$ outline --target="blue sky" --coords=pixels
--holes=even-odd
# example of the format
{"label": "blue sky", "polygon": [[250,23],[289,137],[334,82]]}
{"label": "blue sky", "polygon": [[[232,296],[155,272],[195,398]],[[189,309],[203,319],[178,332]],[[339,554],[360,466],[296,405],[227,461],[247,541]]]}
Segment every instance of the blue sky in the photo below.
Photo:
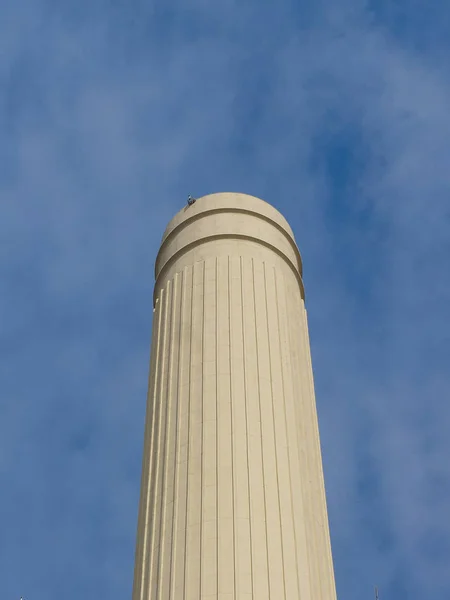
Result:
{"label": "blue sky", "polygon": [[5,0],[0,5],[0,354],[0,597],[4,600],[127,598],[131,593],[152,312],[153,263],[165,225],[188,198],[218,191],[240,191],[262,197],[280,209],[292,225],[302,252],[338,595],[341,600],[372,600],[374,583],[380,587],[380,600],[447,600],[450,596],[450,373],[450,111],[450,7],[444,2],[353,0],[284,1],[128,0]]}

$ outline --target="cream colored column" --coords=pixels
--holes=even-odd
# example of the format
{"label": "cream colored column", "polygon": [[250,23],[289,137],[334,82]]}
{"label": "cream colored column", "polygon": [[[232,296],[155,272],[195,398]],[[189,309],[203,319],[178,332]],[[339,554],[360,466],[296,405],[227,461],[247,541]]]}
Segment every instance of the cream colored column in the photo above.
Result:
{"label": "cream colored column", "polygon": [[133,600],[332,600],[336,598],[304,298],[301,261],[290,225],[271,205],[249,195],[225,193],[205,196],[176,215],[166,230],[156,264],[153,331],[140,506],[139,511]]}

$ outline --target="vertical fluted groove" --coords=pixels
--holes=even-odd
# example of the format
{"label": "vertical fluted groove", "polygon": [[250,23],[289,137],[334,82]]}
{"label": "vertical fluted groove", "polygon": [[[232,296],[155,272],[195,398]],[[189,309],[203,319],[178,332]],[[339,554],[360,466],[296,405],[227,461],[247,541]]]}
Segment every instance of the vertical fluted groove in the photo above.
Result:
{"label": "vertical fluted groove", "polygon": [[178,424],[177,420],[178,408],[178,390],[179,380],[178,375],[180,331],[181,318],[180,311],[180,282],[182,275],[176,274],[173,279],[172,294],[172,308],[170,342],[169,359],[167,374],[167,407],[166,430],[164,449],[164,464],[161,521],[161,536],[159,560],[157,597],[162,598],[167,597],[170,591],[170,577],[173,536],[174,490],[175,460]]}
{"label": "vertical fluted groove", "polygon": [[[303,369],[304,401],[303,412],[306,425],[305,432],[308,437],[309,456],[310,462],[316,463],[316,447],[313,432],[310,427],[313,425],[313,418],[312,414],[313,410],[314,397],[311,393],[308,370],[308,348],[306,347],[305,324],[303,317],[303,305],[300,308],[300,327],[301,329],[299,341],[301,348]],[[319,554],[320,550],[320,532],[317,527],[317,515],[314,521],[315,528],[314,539],[316,550],[314,554],[316,571],[318,575],[317,579],[320,587],[320,597],[323,598],[323,574],[321,570],[320,558]],[[316,516],[317,514],[317,469],[316,472],[311,472],[311,477],[310,488],[312,495],[312,501],[316,508]]]}
{"label": "vertical fluted groove", "polygon": [[216,595],[219,599],[220,587],[220,568],[219,537],[220,533],[219,520],[220,513],[219,508],[219,496],[220,492],[219,485],[219,469],[220,465],[219,454],[219,415],[220,411],[219,402],[219,337],[218,333],[219,329],[219,270],[218,263],[219,259],[216,255],[215,262],[215,296],[216,300],[215,321],[215,381],[216,403],[216,426],[215,428],[216,462],[217,467],[216,474],[216,541],[217,545],[216,550],[216,571],[217,575],[216,586]]}
{"label": "vertical fluted groove", "polygon": [[273,315],[273,325],[271,339],[274,352],[273,371],[276,375],[279,401],[274,409],[275,416],[274,422],[278,427],[277,445],[279,449],[278,459],[279,485],[281,520],[284,550],[284,566],[286,595],[287,599],[299,597],[300,589],[299,583],[297,539],[294,514],[294,507],[292,497],[292,461],[290,455],[287,420],[287,395],[285,377],[283,365],[282,336],[280,314],[280,301],[276,271],[272,266],[270,274],[269,290],[271,311]]}
{"label": "vertical fluted groove", "polygon": [[205,260],[204,294],[203,349],[203,446],[205,450],[202,454],[202,554],[201,558],[202,572],[202,598],[215,598],[217,591],[217,441],[216,437],[217,417],[217,405],[216,348],[217,339],[216,324],[216,258]]}
{"label": "vertical fluted groove", "polygon": [[229,451],[231,470],[229,479],[231,487],[231,504],[230,502],[231,515],[232,547],[231,566],[233,574],[233,593],[236,598],[237,591],[236,545],[237,545],[236,515],[235,504],[236,500],[235,481],[235,463],[234,450],[233,413],[233,379],[231,349],[231,287],[230,256],[227,256],[226,267],[226,275],[227,321],[228,351],[227,355],[228,359],[229,411]]}
{"label": "vertical fluted groove", "polygon": [[318,484],[317,486],[320,499],[321,517],[322,525],[321,532],[322,550],[320,554],[320,558],[324,582],[326,585],[326,597],[332,598],[336,597],[330,537],[329,532],[324,480],[317,413],[316,406],[310,347],[309,333],[306,310],[302,302],[302,315],[308,376],[309,388],[312,400],[311,423],[315,446],[318,469]]}
{"label": "vertical fluted groove", "polygon": [[166,305],[165,310],[166,322],[164,330],[164,342],[163,361],[161,365],[161,384],[159,401],[160,411],[158,449],[158,454],[159,458],[155,475],[156,480],[155,485],[156,494],[153,519],[155,532],[153,546],[153,555],[151,565],[150,589],[152,597],[157,598],[158,596],[159,575],[161,556],[163,549],[161,541],[164,526],[163,522],[164,508],[164,483],[166,464],[165,458],[166,454],[167,430],[168,419],[169,385],[170,362],[172,347],[173,297],[173,281],[169,280],[166,286]]}
{"label": "vertical fluted groove", "polygon": [[271,589],[270,562],[268,538],[267,500],[266,497],[266,481],[264,461],[263,436],[262,415],[261,386],[259,352],[258,338],[257,305],[255,262],[253,258],[251,259],[252,275],[252,289],[253,311],[256,366],[256,376],[258,395],[258,407],[259,429],[258,435],[260,442],[261,472],[261,491],[264,519],[264,541],[263,552],[265,552],[267,580],[267,598],[270,599]]}
{"label": "vertical fluted groove", "polygon": [[144,453],[141,478],[142,486],[138,520],[138,532],[142,530],[142,536],[138,535],[138,539],[135,564],[135,571],[133,595],[133,600],[142,600],[144,591],[144,574],[147,568],[148,557],[145,550],[149,533],[148,520],[150,505],[150,495],[149,490],[151,462],[152,455],[151,448],[154,441],[154,430],[156,419],[155,411],[157,378],[153,374],[157,372],[160,353],[160,341],[162,314],[160,301],[155,305],[152,337],[150,367],[146,413],[146,419],[144,435]]}
{"label": "vertical fluted groove", "polygon": [[243,389],[245,433],[246,469],[246,479],[245,484],[247,487],[247,499],[249,546],[250,580],[250,588],[251,598],[253,598],[255,593],[254,578],[253,551],[252,527],[251,512],[251,494],[249,473],[251,469],[249,455],[249,437],[248,414],[248,401],[247,378],[247,374],[245,356],[245,325],[244,286],[243,281],[244,277],[243,268],[243,257],[239,256],[239,263],[240,293],[241,319],[240,326],[241,340],[243,379]]}
{"label": "vertical fluted groove", "polygon": [[303,318],[303,307],[301,303],[300,310],[298,341],[300,352],[300,359],[302,367],[302,398],[303,432],[307,445],[306,460],[307,458],[308,486],[310,506],[309,510],[311,525],[310,543],[313,572],[313,580],[316,586],[316,593],[319,598],[326,598],[325,588],[326,584],[322,566],[323,562],[322,556],[323,550],[321,541],[323,529],[325,525],[321,511],[321,504],[319,487],[321,465],[318,461],[316,441],[316,434],[314,430],[314,420],[315,404],[314,393],[310,385],[308,369],[308,357],[309,349],[306,345],[305,330],[305,322]]}
{"label": "vertical fluted groove", "polygon": [[189,556],[191,577],[190,594],[186,600],[197,600],[201,594],[201,577],[202,567],[201,560],[202,518],[203,502],[202,493],[202,463],[203,441],[203,333],[204,311],[204,261],[199,261],[194,264],[194,290],[193,313],[194,317],[192,335],[194,341],[191,367],[193,374],[192,380],[191,429],[191,441],[192,451],[190,461],[191,505],[190,512],[192,525],[191,530],[191,543]]}
{"label": "vertical fluted groove", "polygon": [[151,462],[149,472],[149,482],[147,491],[148,499],[148,519],[147,524],[148,534],[144,542],[145,567],[143,573],[142,596],[145,600],[148,596],[151,583],[153,551],[152,550],[152,545],[154,541],[154,521],[155,489],[155,473],[157,469],[157,460],[156,456],[158,447],[158,441],[160,421],[160,407],[159,396],[161,372],[161,364],[164,359],[164,333],[166,306],[166,290],[162,289],[159,298],[161,321],[160,319],[160,329],[158,337],[158,348],[159,354],[157,360],[155,371],[155,385],[153,409],[154,415],[153,433],[151,444]]}
{"label": "vertical fluted groove", "polygon": [[154,475],[156,468],[156,453],[160,410],[158,394],[160,384],[161,368],[161,364],[163,352],[163,327],[165,312],[165,290],[162,289],[159,300],[159,317],[157,344],[157,357],[155,367],[155,378],[154,397],[152,410],[153,416],[153,429],[151,439],[150,461],[148,487],[145,493],[147,494],[146,535],[144,538],[144,560],[142,590],[141,594],[143,599],[148,595],[148,589],[150,584],[151,566],[152,556],[151,551],[151,547],[153,535],[153,527],[152,510],[154,502],[152,502],[155,490],[154,485]]}
{"label": "vertical fluted groove", "polygon": [[184,597],[185,583],[186,549],[187,515],[188,473],[188,446],[189,424],[189,397],[190,381],[191,327],[192,305],[192,266],[183,268],[183,280],[181,324],[180,357],[179,374],[180,380],[178,404],[178,412],[179,418],[177,472],[176,492],[174,497],[176,520],[173,561],[173,573],[172,578],[173,600]]}
{"label": "vertical fluted groove", "polygon": [[205,260],[201,264],[201,275],[202,279],[201,284],[201,317],[200,321],[201,325],[201,360],[200,364],[201,372],[201,390],[200,394],[201,410],[199,417],[200,425],[200,430],[199,434],[200,442],[200,496],[199,521],[200,525],[199,544],[199,554],[198,558],[199,566],[199,597],[201,597],[203,589],[202,583],[203,569],[202,553],[203,547],[203,520],[204,498],[203,488],[204,482],[203,456],[204,454],[204,406],[205,402],[204,393],[204,368],[205,324]]}
{"label": "vertical fluted groove", "polygon": [[164,376],[168,358],[168,340],[171,322],[170,318],[171,286],[169,281],[164,294],[161,300],[164,304],[163,315],[163,324],[162,355],[160,364],[159,383],[157,395],[156,408],[158,412],[157,419],[157,433],[155,439],[155,467],[152,474],[152,484],[153,491],[151,505],[152,503],[152,509],[150,529],[151,530],[150,553],[150,571],[148,585],[148,592],[151,597],[156,597],[157,573],[157,567],[159,559],[160,545],[160,515],[162,498],[161,481],[162,470],[163,464],[160,459],[162,447],[164,443],[166,403],[165,398],[166,387],[167,381]]}
{"label": "vertical fluted groove", "polygon": [[168,328],[169,338],[167,345],[167,368],[164,374],[166,394],[162,394],[161,398],[161,402],[164,407],[165,418],[161,428],[164,432],[161,443],[160,462],[162,466],[161,471],[161,477],[160,494],[161,498],[159,515],[155,515],[158,523],[159,538],[156,571],[154,575],[155,583],[155,598],[159,597],[162,573],[164,566],[164,562],[162,559],[164,552],[166,505],[166,491],[165,486],[167,478],[168,461],[169,455],[167,450],[170,422],[170,413],[172,398],[172,384],[173,344],[174,331],[173,333],[175,303],[174,292],[174,282],[168,282],[167,287],[167,291],[171,301],[170,314],[170,324]]}
{"label": "vertical fluted groove", "polygon": [[247,448],[245,380],[242,338],[241,268],[240,256],[230,257],[229,283],[230,303],[230,356],[231,392],[233,455],[233,475],[235,536],[235,562],[236,584],[236,597],[243,598],[249,597],[252,592],[252,576],[251,553],[248,477]]}
{"label": "vertical fluted groove", "polygon": [[233,540],[232,544],[233,550],[234,596],[237,597],[238,591],[238,570],[239,566],[237,560],[237,535],[236,510],[236,486],[235,482],[236,474],[235,456],[234,452],[235,440],[234,421],[233,416],[234,410],[233,405],[236,399],[234,392],[234,379],[235,373],[233,372],[232,359],[232,308],[231,285],[231,257],[227,256],[227,292],[228,308],[227,312],[228,320],[228,361],[230,400],[230,425],[231,461],[231,477],[232,499],[231,507],[232,511],[232,522]]}
{"label": "vertical fluted groove", "polygon": [[267,302],[267,292],[265,282],[265,266],[263,262],[255,263],[255,279],[259,293],[256,297],[256,320],[260,325],[257,330],[260,390],[262,410],[261,414],[265,487],[266,509],[268,534],[267,543],[269,559],[270,593],[273,600],[285,597],[283,565],[283,556],[280,521],[280,511],[278,495],[278,483],[277,462],[273,415],[273,399],[268,327]]}
{"label": "vertical fluted groove", "polygon": [[200,577],[201,535],[202,483],[201,479],[202,449],[202,391],[203,383],[202,378],[203,346],[203,261],[194,263],[193,272],[192,320],[191,337],[189,432],[188,483],[187,526],[186,577],[186,600],[197,600],[200,596]]}
{"label": "vertical fluted groove", "polygon": [[278,457],[279,450],[282,447],[277,445],[277,431],[276,422],[278,417],[275,405],[276,398],[275,393],[275,371],[273,363],[273,350],[277,345],[271,345],[271,340],[276,334],[271,325],[272,315],[269,310],[269,292],[267,284],[267,271],[266,264],[264,261],[263,265],[264,301],[267,340],[267,347],[270,387],[270,406],[272,419],[271,420],[271,433],[273,436],[273,454],[276,492],[277,523],[279,530],[279,547],[281,563],[281,577],[279,577],[279,592],[277,592],[277,597],[281,598],[280,591],[283,595],[282,598],[286,598],[286,573],[285,566],[284,535],[282,518],[280,482],[280,467]]}
{"label": "vertical fluted groove", "polygon": [[176,421],[174,447],[174,455],[173,466],[174,470],[173,485],[173,507],[171,552],[169,570],[169,583],[168,598],[172,599],[174,595],[175,591],[176,571],[177,559],[179,512],[179,505],[177,501],[180,491],[180,469],[179,465],[180,455],[180,428],[182,409],[182,377],[183,353],[182,335],[185,318],[184,314],[186,290],[185,286],[186,268],[178,275],[180,280],[180,288],[179,293],[180,301],[179,314],[178,351],[176,409]]}
{"label": "vertical fluted groove", "polygon": [[188,597],[187,581],[188,575],[188,545],[189,539],[188,535],[189,529],[189,495],[190,490],[189,485],[189,476],[190,456],[191,450],[190,446],[191,442],[190,428],[191,422],[191,393],[192,377],[191,370],[193,338],[192,332],[193,326],[193,297],[194,291],[193,268],[192,269],[190,311],[190,322],[189,345],[189,360],[187,370],[188,375],[187,394],[187,437],[186,450],[187,454],[186,463],[186,486],[185,503],[184,556],[183,599]]}
{"label": "vertical fluted groove", "polygon": [[232,599],[235,592],[235,579],[234,560],[235,552],[233,499],[234,501],[233,482],[232,436],[231,405],[230,370],[229,321],[229,303],[228,282],[229,272],[228,257],[219,257],[218,266],[218,295],[217,299],[218,321],[217,333],[218,337],[218,411],[217,415],[218,423],[218,483],[219,487],[218,500],[218,515],[219,525],[218,540],[219,594],[230,594]]}
{"label": "vertical fluted groove", "polygon": [[318,579],[318,586],[320,590],[321,598],[326,598],[327,574],[324,570],[323,552],[324,550],[322,541],[324,525],[321,512],[320,479],[321,464],[319,462],[316,434],[314,426],[315,416],[315,404],[314,391],[311,387],[310,383],[309,368],[309,348],[306,343],[305,321],[303,317],[303,306],[301,306],[301,321],[302,337],[301,341],[302,347],[303,357],[305,388],[305,399],[304,412],[306,423],[306,432],[308,436],[309,458],[313,466],[311,473],[311,487],[315,519],[314,518],[315,544],[316,550],[314,554]]}
{"label": "vertical fluted groove", "polygon": [[298,429],[295,404],[298,392],[298,386],[294,376],[293,362],[297,363],[296,357],[291,348],[289,338],[290,324],[288,320],[289,311],[286,297],[288,293],[284,277],[275,270],[275,285],[280,336],[280,348],[282,364],[283,390],[285,401],[286,430],[287,434],[291,500],[293,514],[296,555],[296,571],[298,580],[299,600],[310,600],[311,596],[311,570],[309,562],[305,517],[305,505],[302,487],[302,470],[300,466]]}
{"label": "vertical fluted groove", "polygon": [[319,544],[321,522],[319,523],[317,512],[317,498],[316,494],[317,476],[317,467],[314,449],[314,442],[310,426],[311,418],[312,400],[309,386],[308,375],[305,368],[306,362],[306,349],[304,343],[304,323],[300,317],[299,322],[298,343],[300,348],[302,404],[301,409],[302,433],[304,438],[306,466],[305,473],[307,474],[306,487],[309,499],[308,508],[310,528],[310,537],[311,559],[315,592],[318,598],[324,598],[323,582],[320,566],[320,542]]}
{"label": "vertical fluted groove", "polygon": [[[296,416],[296,424],[298,439],[298,453],[300,464],[303,502],[304,510],[304,522],[308,547],[310,588],[311,598],[323,600],[318,587],[319,576],[317,571],[315,529],[314,505],[311,490],[311,471],[308,446],[308,440],[306,418],[309,399],[305,386],[304,375],[304,359],[301,345],[302,335],[302,322],[297,318],[292,320],[289,331],[290,347],[292,355],[294,387],[296,392],[295,412]],[[288,296],[288,314],[298,314],[299,309],[298,304],[299,298],[295,297],[290,288]]]}
{"label": "vertical fluted groove", "polygon": [[318,462],[317,449],[314,427],[314,419],[315,405],[314,392],[311,388],[310,384],[309,369],[309,358],[308,360],[309,349],[306,344],[305,325],[305,321],[303,317],[303,306],[300,307],[301,317],[300,321],[301,325],[301,335],[300,342],[302,350],[303,360],[303,368],[305,399],[303,410],[306,424],[305,431],[308,437],[309,459],[315,468],[310,471],[311,481],[310,486],[315,517],[314,522],[314,533],[315,553],[314,551],[316,573],[320,592],[320,598],[325,598],[326,580],[326,574],[323,570],[323,562],[322,555],[323,549],[322,538],[323,524],[322,520],[320,491],[318,488],[320,484],[320,472],[321,467]]}
{"label": "vertical fluted groove", "polygon": [[159,597],[162,571],[164,566],[162,558],[164,552],[165,524],[166,509],[165,484],[167,476],[168,460],[167,444],[168,440],[170,422],[171,394],[171,390],[172,382],[170,377],[171,372],[173,345],[174,302],[173,293],[173,286],[172,282],[168,282],[167,287],[168,296],[171,300],[170,315],[170,324],[168,328],[169,338],[167,345],[167,366],[166,371],[163,375],[165,379],[165,389],[166,393],[161,393],[161,404],[163,407],[165,418],[160,427],[164,433],[161,438],[160,454],[161,474],[161,485],[158,479],[158,486],[160,498],[160,507],[159,514],[154,515],[157,523],[158,550],[156,559],[157,563],[154,575],[154,598]]}

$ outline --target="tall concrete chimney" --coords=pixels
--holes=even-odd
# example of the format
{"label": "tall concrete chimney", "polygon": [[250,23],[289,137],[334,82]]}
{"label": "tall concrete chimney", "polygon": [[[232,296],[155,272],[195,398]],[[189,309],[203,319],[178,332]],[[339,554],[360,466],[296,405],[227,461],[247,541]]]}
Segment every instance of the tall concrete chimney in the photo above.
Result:
{"label": "tall concrete chimney", "polygon": [[336,598],[302,278],[302,263],[291,228],[279,212],[266,202],[245,194],[221,193],[205,196],[180,211],[167,226],[156,262],[152,344],[136,554],[133,600],[332,600]]}

